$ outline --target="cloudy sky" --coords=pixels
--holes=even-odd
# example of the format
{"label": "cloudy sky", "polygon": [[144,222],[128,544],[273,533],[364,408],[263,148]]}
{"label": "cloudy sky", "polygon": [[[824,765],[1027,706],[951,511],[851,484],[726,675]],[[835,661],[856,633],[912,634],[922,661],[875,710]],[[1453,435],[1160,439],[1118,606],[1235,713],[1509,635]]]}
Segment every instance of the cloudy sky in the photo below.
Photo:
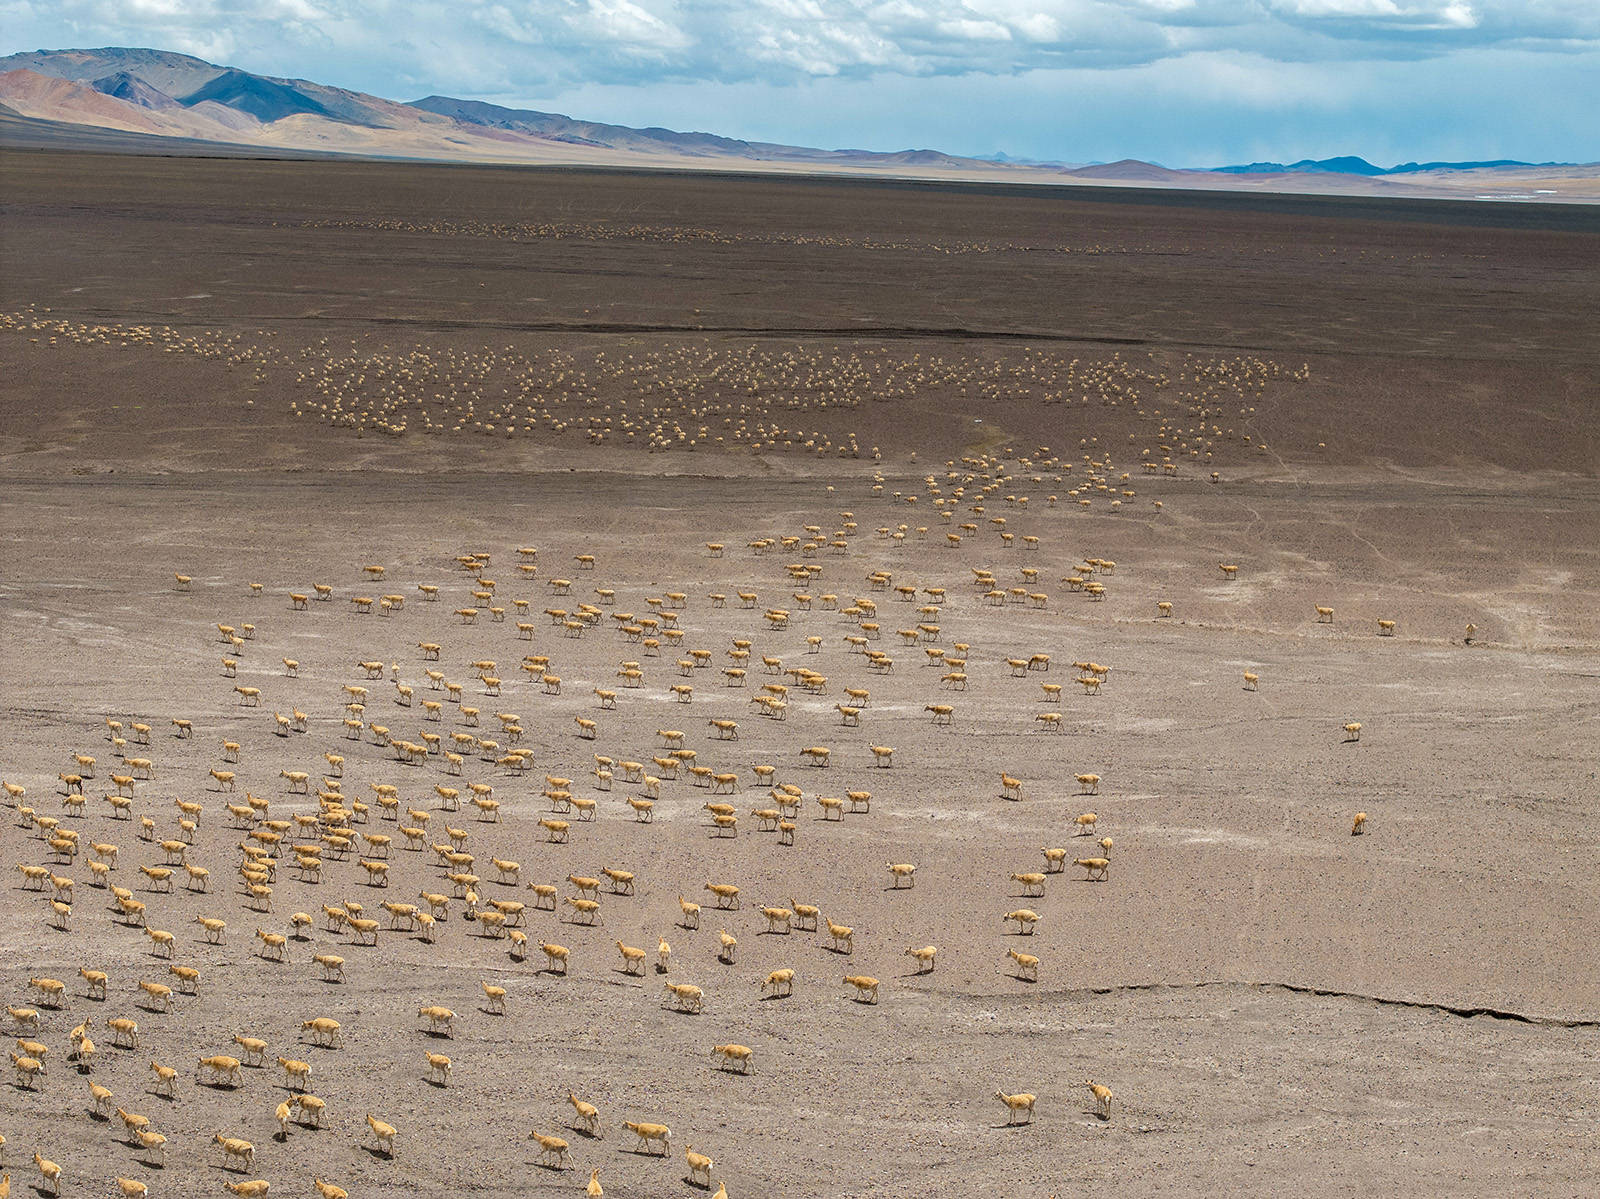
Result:
{"label": "cloudy sky", "polygon": [[711,131],[750,139],[887,150],[916,147],[1076,162],[1138,157],[1178,167],[1354,153],[1385,165],[1415,159],[1600,160],[1600,0],[333,0],[0,0],[0,51],[120,45],[173,49],[264,74],[307,78],[402,100],[440,93],[612,122]]}

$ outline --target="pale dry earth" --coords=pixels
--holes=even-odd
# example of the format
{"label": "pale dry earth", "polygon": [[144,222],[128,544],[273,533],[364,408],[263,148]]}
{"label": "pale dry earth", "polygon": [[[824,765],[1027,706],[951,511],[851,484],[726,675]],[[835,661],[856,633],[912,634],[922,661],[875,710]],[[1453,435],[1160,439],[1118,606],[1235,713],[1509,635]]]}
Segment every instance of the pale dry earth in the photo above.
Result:
{"label": "pale dry earth", "polygon": [[[2,775],[51,816],[75,751],[98,758],[81,832],[122,847],[117,872],[202,974],[201,994],[163,1013],[139,1007],[136,980],[167,977],[146,936],[116,921],[80,857],[70,934],[13,870],[0,920],[7,1002],[31,1006],[30,975],[67,979],[69,999],[40,1016],[51,1068],[39,1091],[0,1088],[0,1122],[15,1187],[36,1148],[65,1166],[63,1194],[105,1195],[119,1173],[166,1195],[223,1193],[212,1132],[249,1137],[273,1194],[308,1195],[316,1172],[360,1195],[577,1194],[595,1165],[609,1194],[690,1195],[681,1147],[709,1152],[729,1195],[1064,1195],[1112,1185],[1130,1193],[1587,1194],[1600,1167],[1600,977],[1595,968],[1600,645],[1595,392],[1591,230],[1447,224],[1421,211],[1358,207],[1346,215],[836,187],[493,172],[8,156],[2,309],[47,327],[0,329]],[[325,337],[361,346],[636,352],[688,344],[921,354],[1008,368],[1025,349],[1164,368],[1247,353],[1310,369],[1310,382],[1269,386],[1245,425],[1268,452],[1219,439],[1214,462],[1148,478],[1135,465],[1154,428],[1143,413],[947,390],[805,417],[832,438],[855,431],[885,459],[711,448],[660,453],[545,431],[520,438],[357,434],[290,413],[307,395],[289,359]],[[486,862],[508,856],[541,883],[618,866],[638,873],[637,896],[602,896],[603,928],[530,912],[526,962],[452,913],[433,945],[387,930],[373,949],[324,930],[320,904],[400,902],[442,885],[433,854],[392,849],[389,888],[367,888],[351,859],[311,885],[280,868],[269,914],[244,906],[226,803],[253,791],[279,816],[316,810],[278,771],[322,772],[324,750],[344,755],[344,793],[370,802],[378,782],[468,833],[485,899],[512,897]],[[425,699],[424,640],[496,737],[494,711],[520,713],[535,766],[521,778],[471,758],[464,778],[493,782],[503,820],[439,811],[443,771],[343,737],[343,684],[369,686],[367,718],[406,736],[463,729],[455,704],[435,726],[355,662],[391,661]],[[1121,251],[1081,256],[552,238],[533,243],[305,225],[316,218],[593,216],[600,208],[649,225],[938,243],[1061,240]],[[1077,506],[1051,468],[1013,466],[972,535],[948,549],[922,475],[963,453],[1052,450],[1076,460],[1087,437],[1132,475],[1123,508]],[[136,867],[163,857],[100,799],[115,768],[105,718],[150,722],[156,779],[136,786],[135,808],[173,835],[179,798],[207,807],[189,859],[212,869],[212,893],[148,893]],[[683,729],[700,762],[740,774],[738,838],[715,838],[690,782],[663,780],[654,824],[633,822],[622,782],[600,791],[592,754],[650,761],[663,728]],[[752,551],[752,539],[839,528],[850,511],[859,528],[810,589],[875,598],[893,674],[869,673],[837,611],[800,610],[784,568],[799,550]],[[237,1092],[194,1085],[192,1065],[241,1031],[310,1062],[326,1125],[275,1140],[281,1073],[250,1069]],[[609,626],[569,640],[541,611],[600,599],[627,613],[682,590],[684,645],[715,656],[689,679]],[[946,588],[938,644],[968,643],[968,690],[954,693],[894,631],[927,619],[865,579],[881,567],[902,584]],[[96,1019],[96,1079],[170,1138],[166,1169],[141,1165],[116,1122],[91,1119],[66,1031]],[[195,353],[81,341],[53,323],[224,332],[273,351],[263,369]],[[1115,844],[1107,882],[1070,867],[1029,899],[1006,876],[1043,867],[1042,845],[1075,846],[1073,818],[1092,809]],[[473,590],[455,555],[489,551],[498,602],[526,597],[536,629],[452,617]],[[658,978],[624,975],[614,939],[649,949],[672,942],[671,978],[705,987],[703,1016],[663,1011]],[[754,762],[805,789],[792,848],[755,829]],[[785,722],[755,714],[763,654],[828,675],[828,695],[791,695]],[[758,907],[793,898],[857,930],[848,958],[812,932],[766,935]],[[564,846],[542,841],[547,772],[600,804]],[[1011,585],[1035,568],[1048,605],[991,607],[968,582],[979,567]],[[1087,555],[1116,560],[1098,604],[1058,582]],[[632,1154],[624,1118],[672,1126],[671,1161]],[[281,966],[253,953],[298,910],[318,917]],[[34,831],[6,820],[0,864],[49,860]],[[871,789],[871,812],[823,822],[814,797]],[[573,1170],[539,1168],[530,1128],[572,1141]],[[1033,1125],[1009,1130],[995,1088],[1039,1094]],[[569,1089],[601,1106],[604,1140],[571,1132]],[[717,1072],[708,1051],[731,1040],[756,1050],[754,1074]],[[593,696],[631,658],[646,675],[607,712]],[[416,1007],[437,1001],[459,1013],[450,1041],[420,1032]],[[326,1014],[343,1023],[343,1048],[310,1047],[298,1022]],[[524,653],[548,654],[563,688],[549,696],[516,666]],[[217,623],[257,627],[225,679]],[[400,1128],[394,1160],[369,1152],[368,1110]],[[762,999],[758,982],[783,965],[799,972],[793,999]],[[148,1092],[150,1058],[180,1068],[176,1101]],[[742,689],[720,675],[735,637],[754,642]],[[406,594],[393,616],[357,615],[351,594]],[[860,728],[839,727],[843,687],[871,689]],[[1098,696],[1072,685],[1074,659],[1113,668]],[[141,1050],[114,1049],[105,1018],[137,1017]],[[876,1007],[845,998],[846,972],[882,980]],[[448,1090],[424,1081],[424,1049],[455,1058]],[[568,978],[541,972],[543,939],[572,948]],[[985,520],[998,512],[1040,549],[1006,549]],[[706,881],[736,882],[742,910],[714,913]],[[79,965],[110,971],[110,1000],[85,999]],[[469,663],[496,659],[504,694],[485,698]],[[1012,976],[1006,948],[1041,957],[1038,984]],[[1116,1091],[1112,1119],[1096,1119],[1084,1077]],[[299,707],[310,731],[278,737],[270,713]],[[679,894],[706,903],[699,931],[677,928]],[[320,982],[316,952],[346,957],[346,983]],[[509,1015],[484,1012],[481,980],[508,987]],[[1035,936],[1007,935],[1006,911],[1038,910]],[[886,861],[916,863],[915,887],[890,890]],[[917,977],[906,947],[939,945],[934,972]],[[195,915],[228,919],[225,945],[205,944]],[[1052,668],[1015,678],[1005,659],[1037,652]],[[334,603],[289,607],[315,581],[334,585]],[[210,767],[237,770],[238,796],[211,791]],[[1025,780],[1020,803],[999,797],[1001,769]],[[739,938],[734,964],[716,960],[719,927]],[[240,708],[234,685],[261,687],[262,708]],[[930,703],[954,705],[953,728],[932,727]],[[518,572],[520,546],[539,547],[537,576]],[[766,628],[768,604],[792,609],[787,630]],[[811,744],[834,750],[826,771],[799,756]],[[871,744],[895,747],[892,769],[873,769]],[[712,738],[718,718],[739,721],[737,743]]]}

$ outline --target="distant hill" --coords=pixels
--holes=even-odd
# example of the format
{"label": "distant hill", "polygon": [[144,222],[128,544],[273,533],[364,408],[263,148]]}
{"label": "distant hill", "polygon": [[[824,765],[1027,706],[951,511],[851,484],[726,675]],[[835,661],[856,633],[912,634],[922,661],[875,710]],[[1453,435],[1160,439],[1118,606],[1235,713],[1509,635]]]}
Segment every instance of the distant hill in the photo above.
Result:
{"label": "distant hill", "polygon": [[1533,163],[1506,159],[1497,160],[1450,162],[1439,161],[1424,163],[1408,162],[1389,169],[1386,173],[1391,175],[1444,170],[1454,171],[1517,168],[1530,168],[1537,169],[1567,167],[1577,164],[1558,162]]}
{"label": "distant hill", "polygon": [[1264,174],[1319,173],[1351,174],[1365,176],[1377,176],[1385,173],[1382,169],[1359,157],[1345,156],[1321,160],[1302,160],[1290,164],[1263,162],[1212,168],[1216,173],[1231,174]]}
{"label": "distant hill", "polygon": [[644,152],[666,152],[691,156],[819,163],[874,163],[880,165],[942,166],[967,161],[934,150],[920,149],[886,153],[855,149],[826,150],[773,143],[750,142],[703,132],[680,132],[658,127],[638,128],[577,120],[563,115],[502,107],[491,104],[434,95],[410,103],[410,107],[448,117],[466,124],[533,135],[574,144]]}
{"label": "distant hill", "polygon": [[264,151],[260,146],[242,143],[128,132],[116,128],[40,119],[24,116],[8,105],[0,103],[0,147],[13,150],[62,150],[159,156],[304,159],[326,159],[344,156],[301,150]]}
{"label": "distant hill", "polygon": [[332,115],[324,106],[295,87],[236,70],[227,70],[180,100],[187,107],[207,101],[213,101],[248,114],[266,124],[297,114]]}
{"label": "distant hill", "polygon": [[1124,159],[1116,162],[1066,169],[1062,173],[1076,179],[1177,184],[1184,183],[1186,173],[1135,159]]}
{"label": "distant hill", "polygon": [[[87,85],[22,69],[0,72],[0,99],[19,114],[65,122],[153,134],[181,134],[181,126],[175,125],[166,113],[110,95],[104,94]],[[175,102],[171,107],[182,110]]]}
{"label": "distant hill", "polygon": [[[689,165],[693,162],[772,163],[850,168],[986,168],[990,166],[923,148],[893,152],[823,149],[743,141],[710,133],[621,126],[437,95],[406,104],[303,80],[263,76],[179,54],[150,49],[106,48],[24,52],[0,59],[0,98],[23,115],[47,121],[88,124],[162,136],[256,142],[275,148],[295,147],[381,157],[490,161],[578,161],[632,165]],[[126,110],[105,106],[119,100]],[[46,86],[47,78],[68,86]]]}
{"label": "distant hill", "polygon": [[168,109],[178,107],[178,101],[129,72],[124,70],[95,80],[89,85],[96,91],[139,107],[155,109]]}
{"label": "distant hill", "polygon": [[138,48],[108,48],[91,50],[42,50],[15,54],[0,60],[0,70],[24,69],[84,84],[122,71],[169,96],[188,95],[222,73],[225,69],[191,56],[166,51]]}
{"label": "distant hill", "polygon": [[1404,163],[1391,168],[1381,168],[1357,156],[1343,156],[1320,160],[1302,160],[1289,164],[1266,162],[1210,168],[1214,173],[1239,175],[1324,173],[1377,177],[1437,171],[1459,171],[1516,168],[1541,168],[1569,167],[1577,164],[1549,162],[1538,164],[1508,159],[1455,162]]}
{"label": "distant hill", "polygon": [[710,132],[626,126],[439,95],[404,103],[301,79],[266,76],[155,48],[111,48],[26,51],[0,59],[0,145],[118,146],[128,152],[191,153],[208,144],[225,154],[310,154],[410,160],[873,175],[941,180],[1258,191],[1525,199],[1600,199],[1600,168],[1512,161],[1406,163],[1386,169],[1354,156],[1284,163],[1262,162],[1203,170],[1174,169],[1134,159],[1084,166],[1006,158],[964,158],[926,147],[891,151],[819,148],[737,139]]}
{"label": "distant hill", "polygon": [[483,102],[433,95],[410,103],[411,107],[448,117],[466,124],[569,140],[577,143],[623,149],[668,148],[687,153],[714,153],[728,155],[753,155],[754,149],[748,142],[704,133],[682,133],[660,128],[643,129],[577,120],[564,115],[528,110],[507,108]]}

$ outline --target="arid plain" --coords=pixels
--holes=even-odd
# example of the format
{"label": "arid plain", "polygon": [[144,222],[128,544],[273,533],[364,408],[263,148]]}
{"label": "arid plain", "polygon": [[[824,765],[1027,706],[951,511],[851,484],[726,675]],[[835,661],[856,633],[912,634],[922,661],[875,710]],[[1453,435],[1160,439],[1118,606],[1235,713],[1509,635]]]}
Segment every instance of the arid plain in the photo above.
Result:
{"label": "arid plain", "polygon": [[[112,1195],[118,1176],[178,1197],[261,1178],[275,1195],[313,1195],[316,1176],[355,1195],[581,1195],[594,1169],[610,1195],[932,1196],[1204,1193],[1583,1195],[1600,1175],[1600,800],[1594,752],[1600,741],[1600,212],[1576,209],[309,162],[250,162],[6,152],[0,287],[0,778],[23,789],[1,826],[3,987],[18,1037],[46,1045],[45,1073],[0,1087],[0,1131],[16,1194],[40,1181],[33,1152],[60,1164],[62,1195]],[[200,1058],[244,1054],[236,1033],[268,1043],[237,1086],[196,1080]],[[162,1166],[114,1114],[95,1114],[91,1083],[167,1139]],[[295,1108],[278,1056],[308,1062],[323,1118]],[[623,1120],[670,1126],[669,1154],[638,1153]],[[266,894],[248,889],[242,845],[277,857]],[[430,906],[421,892],[450,895],[430,932],[382,904]],[[253,1166],[228,1169],[215,1133],[254,1143]],[[1031,1122],[1012,1125],[996,1091],[1036,1095]],[[699,1014],[671,1010],[664,982],[701,988]],[[579,912],[570,876],[599,878],[599,913]],[[338,1020],[339,1047],[317,1046],[305,1020]],[[376,946],[324,912],[377,919]],[[765,914],[817,906],[819,933]],[[730,1043],[754,1051],[748,1074],[712,1055]],[[367,1114],[395,1127],[393,1156],[377,1150]],[[451,1035],[429,1034],[429,1005],[455,1011]],[[708,1186],[685,1163],[686,1146],[714,1158]],[[738,887],[738,910],[719,910],[708,882]],[[96,1050],[75,1062],[69,1032],[84,1023]],[[451,1058],[448,1086],[429,1079],[428,1052]],[[568,1093],[599,1108],[589,1136]],[[1106,1119],[1085,1079],[1114,1093]],[[792,968],[792,995],[761,984]]]}

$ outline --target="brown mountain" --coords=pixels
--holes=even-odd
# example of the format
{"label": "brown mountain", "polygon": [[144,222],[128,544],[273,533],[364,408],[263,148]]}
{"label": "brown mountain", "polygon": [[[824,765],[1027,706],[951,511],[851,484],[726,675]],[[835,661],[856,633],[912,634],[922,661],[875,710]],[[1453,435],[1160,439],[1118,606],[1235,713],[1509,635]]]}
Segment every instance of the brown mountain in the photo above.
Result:
{"label": "brown mountain", "polygon": [[1077,167],[1054,163],[1018,163],[956,157],[928,148],[891,152],[794,146],[654,127],[636,128],[435,95],[408,104],[301,79],[266,77],[170,52],[139,47],[31,51],[0,58],[0,102],[17,116],[0,122],[0,144],[82,144],[97,138],[67,129],[116,131],[129,137],[163,139],[161,153],[194,153],[193,145],[215,145],[223,153],[287,153],[521,164],[600,165],[680,169],[859,174],[1014,183],[1114,185],[1457,198],[1600,200],[1600,166],[1527,166],[1523,164],[1428,164],[1404,175],[1322,170],[1179,171],[1136,160]]}

